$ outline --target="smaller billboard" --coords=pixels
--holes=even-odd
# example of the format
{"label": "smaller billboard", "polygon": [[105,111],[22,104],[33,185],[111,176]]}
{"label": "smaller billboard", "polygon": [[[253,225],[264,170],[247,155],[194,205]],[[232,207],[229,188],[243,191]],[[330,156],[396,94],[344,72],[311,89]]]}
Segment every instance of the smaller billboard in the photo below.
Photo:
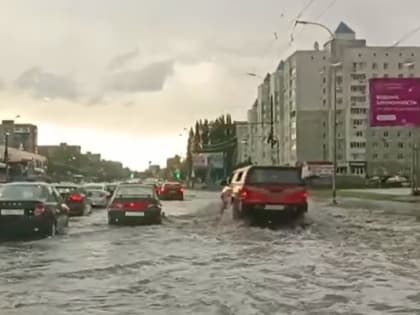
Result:
{"label": "smaller billboard", "polygon": [[302,176],[303,178],[314,177],[328,177],[332,176],[334,168],[333,163],[326,161],[308,161],[302,164]]}
{"label": "smaller billboard", "polygon": [[206,154],[193,154],[192,159],[194,169],[195,168],[206,168],[208,165],[208,155]]}
{"label": "smaller billboard", "polygon": [[420,126],[420,78],[375,78],[370,80],[370,125],[373,127],[409,127]]}

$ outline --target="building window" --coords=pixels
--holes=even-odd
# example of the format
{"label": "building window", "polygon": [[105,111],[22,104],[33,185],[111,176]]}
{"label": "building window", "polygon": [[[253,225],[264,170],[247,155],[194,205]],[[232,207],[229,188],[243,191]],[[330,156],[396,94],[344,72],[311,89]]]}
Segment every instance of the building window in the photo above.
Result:
{"label": "building window", "polygon": [[326,84],[326,77],[323,77],[323,84]]}
{"label": "building window", "polygon": [[403,78],[405,76],[403,74],[399,74],[398,76],[399,78]]}
{"label": "building window", "polygon": [[383,66],[384,70],[387,70],[389,66],[389,64],[388,63],[384,63]]}
{"label": "building window", "polygon": [[323,89],[323,94],[327,93],[326,92],[326,89],[324,87]]}
{"label": "building window", "polygon": [[388,159],[389,155],[388,153],[384,153],[383,156],[384,159]]}
{"label": "building window", "polygon": [[399,148],[403,148],[404,147],[404,143],[400,142],[399,141],[398,146]]}
{"label": "building window", "polygon": [[403,63],[399,62],[401,63],[398,63],[398,69],[400,69],[400,71],[403,67]]}
{"label": "building window", "polygon": [[372,76],[373,78],[377,78],[378,76],[378,74],[377,73],[373,73]]}
{"label": "building window", "polygon": [[353,148],[364,148],[366,147],[366,143],[364,142],[350,142],[350,147]]}
{"label": "building window", "polygon": [[356,133],[356,137],[363,137],[363,131],[357,131]]}
{"label": "building window", "polygon": [[372,63],[372,68],[373,70],[377,69],[377,63],[373,62],[375,63]]}
{"label": "building window", "polygon": [[383,135],[384,137],[388,137],[389,136],[389,132],[388,131],[384,131]]}
{"label": "building window", "polygon": [[384,146],[385,148],[389,148],[389,143],[388,142],[384,142]]}
{"label": "building window", "polygon": [[411,137],[412,136],[412,132],[410,130],[408,133],[408,137]]}
{"label": "building window", "polygon": [[399,130],[397,133],[397,137],[400,137],[401,136],[401,132]]}
{"label": "building window", "polygon": [[376,57],[376,53],[374,51],[373,56]]}
{"label": "building window", "polygon": [[378,145],[378,143],[377,142],[373,142],[372,145],[373,147],[377,147]]}
{"label": "building window", "polygon": [[372,156],[373,159],[377,159],[378,158],[378,154],[376,153],[375,152]]}
{"label": "building window", "polygon": [[326,99],[323,99],[323,104],[325,107],[326,103]]}
{"label": "building window", "polygon": [[398,153],[397,158],[399,160],[403,160],[404,159],[404,155],[402,153]]}

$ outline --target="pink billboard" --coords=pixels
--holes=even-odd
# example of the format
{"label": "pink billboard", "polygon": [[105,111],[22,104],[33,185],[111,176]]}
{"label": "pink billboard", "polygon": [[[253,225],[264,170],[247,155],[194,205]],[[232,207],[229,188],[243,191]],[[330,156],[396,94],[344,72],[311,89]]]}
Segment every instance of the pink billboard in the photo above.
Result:
{"label": "pink billboard", "polygon": [[409,127],[420,126],[420,78],[375,78],[370,80],[370,125],[373,127],[402,127],[404,126]]}

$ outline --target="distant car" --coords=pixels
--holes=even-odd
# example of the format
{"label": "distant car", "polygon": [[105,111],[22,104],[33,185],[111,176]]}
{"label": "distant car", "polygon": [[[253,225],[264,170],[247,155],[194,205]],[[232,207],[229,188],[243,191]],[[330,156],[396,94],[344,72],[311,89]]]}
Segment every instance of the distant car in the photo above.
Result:
{"label": "distant car", "polygon": [[138,184],[120,184],[112,197],[108,210],[108,224],[161,224],[162,220],[162,213],[161,204],[154,189],[148,185]]}
{"label": "distant car", "polygon": [[176,182],[164,182],[158,189],[158,195],[161,200],[184,200],[184,189],[180,183]]}
{"label": "distant car", "polygon": [[47,183],[35,182],[16,182],[3,185],[0,191],[0,233],[4,236],[20,236],[32,234],[38,234],[44,236],[53,236],[57,233],[63,233],[69,221],[69,209],[53,186]]}
{"label": "distant car", "polygon": [[104,191],[106,192],[108,197],[111,197],[111,195],[109,191],[107,189],[107,185],[104,183],[87,183],[86,185],[85,183],[83,187],[88,191],[97,190]]}
{"label": "distant car", "polygon": [[58,184],[54,184],[54,186],[70,209],[70,216],[81,216],[90,214],[92,211],[92,207],[90,199],[88,195],[88,192],[78,185],[69,183],[62,183]]}
{"label": "distant car", "polygon": [[234,171],[230,185],[232,189],[232,204],[233,218],[236,219],[246,218],[253,219],[264,219],[269,220],[276,219],[285,215],[292,216],[303,216],[308,210],[308,194],[303,180],[301,174],[301,168],[295,167],[248,166]]}
{"label": "distant car", "polygon": [[105,208],[107,207],[108,203],[108,198],[109,192],[108,192],[104,190],[99,190],[87,188],[87,190],[90,202],[91,202],[92,207]]}

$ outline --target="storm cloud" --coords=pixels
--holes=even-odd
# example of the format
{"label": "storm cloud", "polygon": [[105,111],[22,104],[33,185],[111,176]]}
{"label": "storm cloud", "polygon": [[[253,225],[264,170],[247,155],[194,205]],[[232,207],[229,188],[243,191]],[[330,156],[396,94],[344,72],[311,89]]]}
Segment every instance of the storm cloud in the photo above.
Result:
{"label": "storm cloud", "polygon": [[111,91],[132,93],[139,92],[153,92],[162,90],[167,79],[174,71],[174,62],[168,60],[166,61],[156,62],[146,66],[142,69],[130,71],[123,71],[115,73],[108,81],[106,85],[106,89]]}
{"label": "storm cloud", "polygon": [[120,55],[115,56],[110,62],[108,65],[108,70],[112,71],[123,68],[125,66],[135,59],[139,56],[139,49],[137,48],[135,49],[127,52]]}
{"label": "storm cloud", "polygon": [[17,79],[15,83],[18,88],[25,91],[28,91],[33,94],[36,98],[51,99],[58,98],[72,101],[76,101],[80,98],[81,94],[77,87],[76,83],[72,79],[49,72],[44,71],[36,66],[23,72]]}

